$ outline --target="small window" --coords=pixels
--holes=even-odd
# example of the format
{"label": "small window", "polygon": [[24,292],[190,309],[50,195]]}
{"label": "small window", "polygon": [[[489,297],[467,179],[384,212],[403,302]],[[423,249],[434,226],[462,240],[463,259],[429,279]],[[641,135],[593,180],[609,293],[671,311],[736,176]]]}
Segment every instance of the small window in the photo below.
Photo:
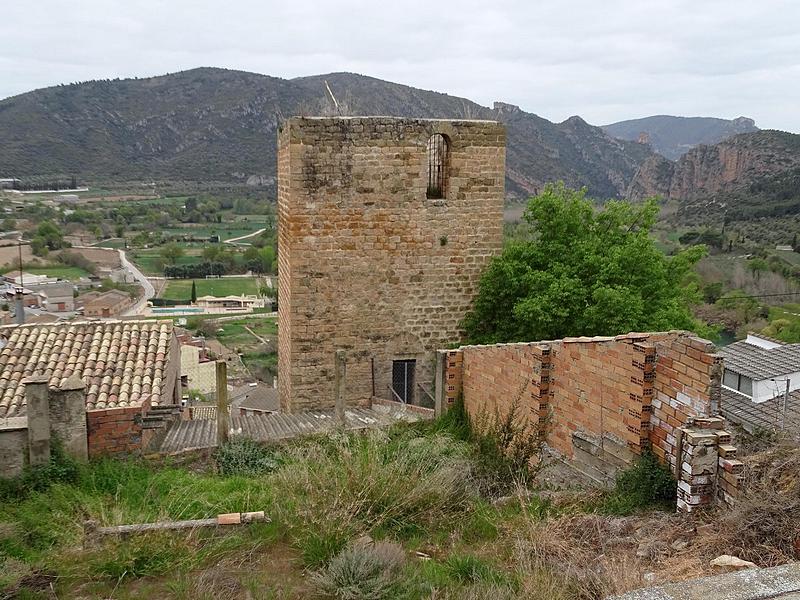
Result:
{"label": "small window", "polygon": [[753,392],[752,386],[753,384],[752,379],[735,372],[725,369],[722,382],[725,387],[735,390],[752,398]]}
{"label": "small window", "polygon": [[752,385],[752,379],[740,375],[739,380],[739,391],[742,393],[752,397],[753,392]]}
{"label": "small window", "polygon": [[723,378],[723,384],[727,387],[738,391],[738,374],[733,371],[725,370]]}
{"label": "small window", "polygon": [[428,176],[426,196],[429,199],[441,199],[446,197],[448,154],[449,150],[447,140],[445,136],[437,133],[430,137],[427,144],[428,172]]}

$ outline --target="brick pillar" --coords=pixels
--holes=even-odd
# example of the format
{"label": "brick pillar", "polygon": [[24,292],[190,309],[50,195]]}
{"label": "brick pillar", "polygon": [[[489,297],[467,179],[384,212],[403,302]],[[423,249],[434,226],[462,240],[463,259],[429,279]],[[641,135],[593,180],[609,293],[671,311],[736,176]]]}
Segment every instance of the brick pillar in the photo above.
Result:
{"label": "brick pillar", "polygon": [[463,359],[463,352],[460,350],[449,350],[445,360],[445,375],[444,379],[445,397],[445,403],[444,410],[448,410],[463,393],[462,381]]}
{"label": "brick pillar", "polygon": [[446,388],[445,384],[446,378],[447,351],[437,350],[436,355],[436,360],[434,386],[434,413],[437,417],[442,415],[446,407]]}
{"label": "brick pillar", "polygon": [[731,435],[723,429],[725,421],[720,417],[699,417],[690,420],[687,425],[679,429],[677,438],[678,466],[678,494],[677,507],[679,511],[690,512],[712,505],[718,500],[732,506],[742,481],[743,462],[736,460],[736,448],[730,444]]}
{"label": "brick pillar", "polygon": [[62,444],[66,453],[79,460],[88,460],[86,404],[83,381],[76,375],[72,375],[57,389],[50,390],[49,413],[50,428],[51,434],[58,437]]}
{"label": "brick pillar", "polygon": [[632,371],[627,413],[624,417],[624,422],[629,433],[628,440],[628,446],[633,452],[640,454],[651,446],[649,437],[650,421],[654,391],[656,352],[656,348],[653,344],[645,342],[634,342],[632,346],[634,351],[634,357],[631,362]]}
{"label": "brick pillar", "polygon": [[49,463],[50,457],[50,428],[48,402],[48,376],[35,376],[24,379],[27,408],[28,430],[29,463],[32,467]]}
{"label": "brick pillar", "polygon": [[551,389],[552,373],[552,360],[551,347],[544,345],[532,346],[532,355],[534,359],[534,370],[532,376],[533,387],[532,396],[532,406],[537,418],[537,433],[541,441],[546,440],[551,407],[550,402],[552,393]]}

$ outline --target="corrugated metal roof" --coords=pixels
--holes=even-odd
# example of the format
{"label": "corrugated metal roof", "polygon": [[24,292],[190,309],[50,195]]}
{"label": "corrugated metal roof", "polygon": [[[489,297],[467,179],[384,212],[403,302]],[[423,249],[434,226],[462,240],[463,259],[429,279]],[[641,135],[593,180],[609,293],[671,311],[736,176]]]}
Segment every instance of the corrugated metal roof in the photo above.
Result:
{"label": "corrugated metal roof", "polygon": [[[274,414],[260,413],[243,415],[231,414],[232,429],[236,435],[241,435],[260,441],[277,441],[315,433],[322,433],[336,429],[338,425],[334,410],[318,410],[291,414],[272,413]],[[216,420],[200,419],[174,422],[156,451],[170,454],[205,448],[216,447]],[[350,408],[345,411],[345,429],[352,430],[371,428],[388,427],[400,421],[417,420],[421,417],[409,412],[386,412],[365,408]]]}
{"label": "corrugated metal roof", "polygon": [[764,380],[793,373],[800,372],[800,344],[787,344],[776,348],[768,349],[748,343],[744,341],[739,341],[720,349],[719,354],[723,355],[725,368],[755,380]]}

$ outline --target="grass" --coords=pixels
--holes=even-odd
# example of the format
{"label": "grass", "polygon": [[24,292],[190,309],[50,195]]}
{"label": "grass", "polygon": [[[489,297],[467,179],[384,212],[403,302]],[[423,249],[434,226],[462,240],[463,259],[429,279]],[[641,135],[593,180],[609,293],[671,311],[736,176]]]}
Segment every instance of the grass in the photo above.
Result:
{"label": "grass", "polygon": [[[52,265],[54,266],[36,267],[25,267],[23,271],[36,275],[46,275],[50,277],[55,277],[67,280],[77,280],[83,277],[88,277],[90,273],[78,267],[62,265]],[[13,268],[4,272],[13,272]]]}
{"label": "grass", "polygon": [[226,277],[217,279],[173,280],[169,280],[160,297],[175,300],[189,300],[191,296],[191,287],[194,280],[198,298],[205,295],[221,296],[246,294],[251,295],[257,294],[257,279],[249,277],[233,278]]}
{"label": "grass", "polygon": [[[336,433],[265,447],[239,440],[226,445],[211,459],[164,459],[160,462],[101,460],[77,466],[56,453],[53,466],[4,486],[0,495],[0,592],[19,597],[209,598],[308,597],[322,590],[331,598],[380,597],[414,600],[432,597],[503,600],[507,598],[593,599],[641,586],[641,574],[656,568],[651,562],[625,563],[645,542],[661,548],[676,529],[665,521],[679,517],[668,513],[643,513],[625,518],[603,515],[581,497],[542,499],[532,487],[507,504],[496,503],[483,479],[514,478],[514,473],[489,473],[491,466],[501,464],[494,455],[483,465],[491,427],[477,434],[456,410],[437,422],[399,425],[387,431]],[[103,525],[211,517],[219,513],[265,510],[272,522],[239,528],[136,535],[121,539],[105,539],[94,546],[82,548],[84,520],[91,519]],[[647,465],[633,470],[634,490],[653,481]],[[641,536],[663,536],[654,541]]]}

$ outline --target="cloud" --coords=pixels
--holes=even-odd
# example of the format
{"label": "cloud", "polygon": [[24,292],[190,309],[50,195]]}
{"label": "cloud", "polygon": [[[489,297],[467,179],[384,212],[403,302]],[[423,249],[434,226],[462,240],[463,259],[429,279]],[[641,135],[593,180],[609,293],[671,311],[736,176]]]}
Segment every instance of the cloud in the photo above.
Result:
{"label": "cloud", "polygon": [[223,2],[128,0],[41,0],[4,7],[4,31],[0,41],[0,97],[54,84],[90,79],[154,75],[200,66],[222,66],[288,78],[334,71],[354,71],[397,82],[467,97],[485,105],[500,99],[559,122],[575,113],[596,124],[655,114],[707,115],[725,117],[752,116],[760,126],[800,131],[800,118],[795,105],[800,93],[800,5],[788,0],[725,0],[643,2],[630,0],[542,0],[538,1],[408,0],[386,3],[345,0],[337,2],[230,0]]}

